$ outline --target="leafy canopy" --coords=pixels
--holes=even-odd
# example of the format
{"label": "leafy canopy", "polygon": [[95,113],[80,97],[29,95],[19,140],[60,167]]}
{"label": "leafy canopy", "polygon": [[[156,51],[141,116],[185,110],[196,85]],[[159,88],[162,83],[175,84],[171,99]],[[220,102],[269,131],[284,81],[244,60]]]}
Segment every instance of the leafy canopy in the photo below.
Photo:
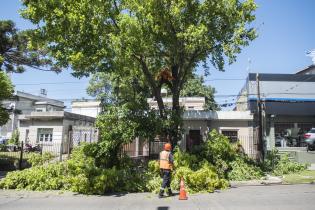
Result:
{"label": "leafy canopy", "polygon": [[139,71],[143,74],[154,90],[161,83],[155,77],[162,68],[169,68],[173,78],[171,86],[177,94],[186,78],[200,61],[205,61],[209,58],[212,64],[220,70],[224,69],[225,55],[231,64],[241,50],[241,46],[245,46],[256,37],[255,30],[247,26],[256,18],[252,13],[255,9],[256,5],[253,0],[206,0],[202,1],[196,0],[110,0],[52,0],[48,1],[28,0],[23,0],[25,7],[21,15],[39,26],[33,38],[33,45],[42,45],[48,48],[58,64],[64,67],[71,66],[80,75],[97,71],[130,72],[134,70]]}
{"label": "leafy canopy", "polygon": [[[35,69],[47,71],[55,71],[57,72],[61,70],[56,66],[54,66],[52,61],[45,50],[33,47],[30,46],[29,36],[34,32],[31,30],[19,31],[15,26],[14,22],[10,20],[0,20],[0,67],[1,71],[21,73],[25,71],[25,67],[27,66]],[[42,69],[41,66],[52,66],[52,69]]]}
{"label": "leafy canopy", "polygon": [[205,105],[204,109],[207,110],[218,110],[219,108],[215,101],[214,97],[215,89],[209,85],[206,85],[203,77],[198,75],[194,74],[192,78],[188,80],[186,84],[183,88],[181,92],[180,96],[187,97],[195,97],[193,96],[205,97]]}
{"label": "leafy canopy", "polygon": [[[120,78],[133,75],[146,83],[157,102],[160,116],[163,120],[167,120],[169,111],[165,108],[161,95],[161,87],[166,84],[172,92],[172,123],[170,130],[175,131],[171,135],[173,143],[177,142],[179,135],[181,109],[179,103],[179,96],[188,78],[192,76],[194,70],[200,62],[210,62],[216,69],[223,70],[226,61],[230,64],[236,60],[236,55],[241,52],[241,47],[246,46],[256,37],[255,30],[249,25],[255,18],[253,11],[257,8],[253,0],[119,0],[22,0],[25,7],[22,11],[23,17],[30,20],[39,27],[32,34],[31,47],[48,49],[50,53],[56,61],[56,66],[67,67],[72,67],[77,77],[97,72],[109,72]],[[205,68],[206,74],[210,70]]]}
{"label": "leafy canopy", "polygon": [[8,99],[13,96],[12,95],[14,91],[13,86],[10,80],[4,71],[0,71],[0,109],[0,126],[5,124],[8,120],[9,118],[9,114],[7,108],[8,107],[5,107],[1,106],[1,102],[6,99]]}

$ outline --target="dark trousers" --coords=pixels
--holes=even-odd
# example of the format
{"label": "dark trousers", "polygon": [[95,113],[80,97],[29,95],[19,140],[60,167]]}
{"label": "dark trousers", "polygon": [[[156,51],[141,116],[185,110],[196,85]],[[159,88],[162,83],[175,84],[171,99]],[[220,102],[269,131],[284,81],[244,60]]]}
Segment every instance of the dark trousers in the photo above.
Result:
{"label": "dark trousers", "polygon": [[168,188],[170,191],[171,177],[171,170],[165,169],[161,169],[161,175],[163,179],[162,185],[161,188],[162,189]]}

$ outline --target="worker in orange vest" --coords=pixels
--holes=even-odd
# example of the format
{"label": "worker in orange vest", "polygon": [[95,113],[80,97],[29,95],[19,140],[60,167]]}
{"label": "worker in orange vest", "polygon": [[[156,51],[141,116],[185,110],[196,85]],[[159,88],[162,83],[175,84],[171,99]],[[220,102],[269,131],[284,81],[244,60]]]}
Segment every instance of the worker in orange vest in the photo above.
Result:
{"label": "worker in orange vest", "polygon": [[163,197],[165,188],[168,188],[168,196],[172,196],[173,194],[170,187],[171,179],[171,172],[173,168],[173,164],[174,160],[173,156],[171,152],[171,145],[170,143],[166,143],[164,146],[164,150],[160,152],[159,163],[160,161],[160,168],[161,176],[163,179],[162,185],[160,189],[159,196],[159,198]]}

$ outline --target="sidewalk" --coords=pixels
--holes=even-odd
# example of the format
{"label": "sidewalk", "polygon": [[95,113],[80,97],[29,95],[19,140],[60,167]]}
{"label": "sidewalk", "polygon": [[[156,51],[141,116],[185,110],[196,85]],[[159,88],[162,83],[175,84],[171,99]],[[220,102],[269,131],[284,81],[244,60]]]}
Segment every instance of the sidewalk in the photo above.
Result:
{"label": "sidewalk", "polygon": [[239,181],[230,181],[230,183],[231,187],[248,186],[254,186],[271,185],[282,184],[282,178],[274,176],[267,175],[266,178],[266,179],[257,180]]}

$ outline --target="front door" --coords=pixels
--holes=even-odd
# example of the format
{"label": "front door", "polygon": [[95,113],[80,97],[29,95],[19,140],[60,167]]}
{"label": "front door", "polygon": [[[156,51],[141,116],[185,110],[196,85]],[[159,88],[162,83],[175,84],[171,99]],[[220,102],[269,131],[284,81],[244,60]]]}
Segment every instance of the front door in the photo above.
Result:
{"label": "front door", "polygon": [[190,130],[189,133],[186,143],[186,147],[187,151],[191,151],[192,150],[194,146],[202,144],[201,143],[201,139],[200,130]]}

